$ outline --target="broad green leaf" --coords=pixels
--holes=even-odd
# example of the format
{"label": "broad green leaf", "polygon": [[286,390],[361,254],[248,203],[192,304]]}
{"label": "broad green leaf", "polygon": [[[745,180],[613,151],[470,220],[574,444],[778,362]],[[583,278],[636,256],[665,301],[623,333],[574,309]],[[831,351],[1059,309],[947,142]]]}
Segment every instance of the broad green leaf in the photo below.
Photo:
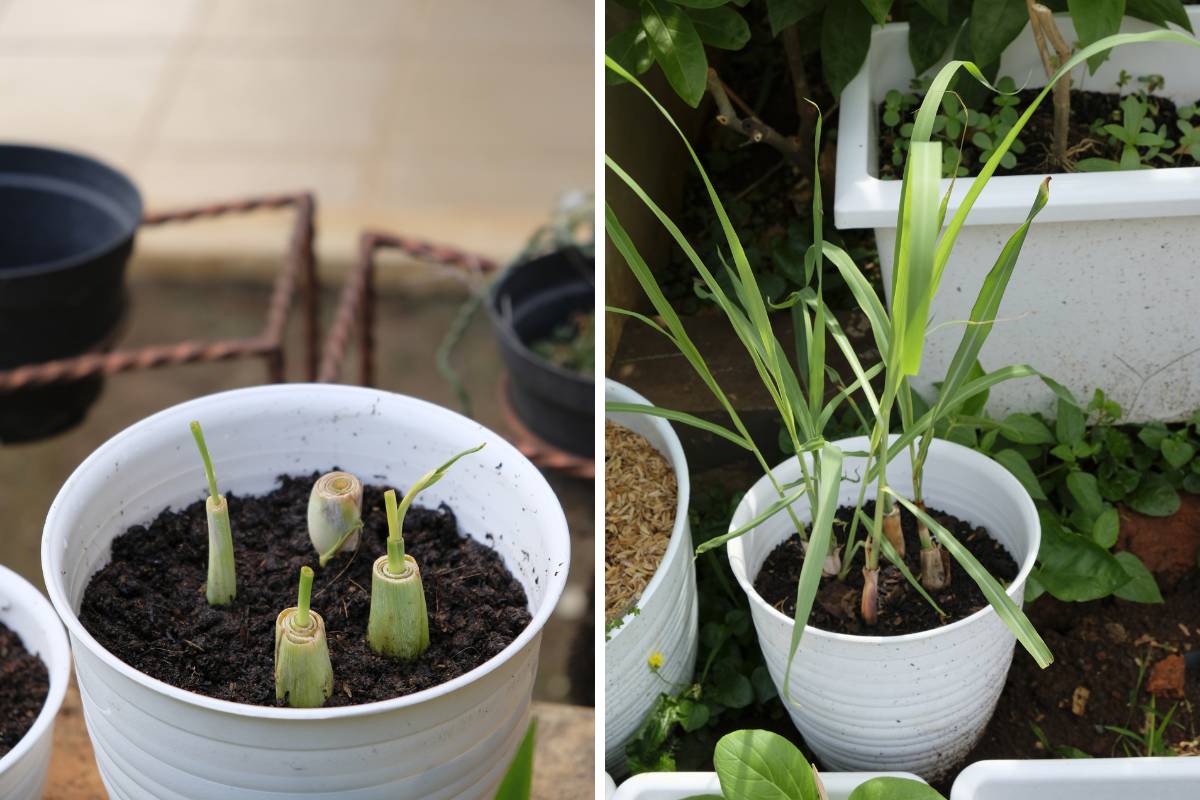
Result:
{"label": "broad green leaf", "polygon": [[826,0],[766,0],[768,20],[771,28],[772,36],[776,36],[786,28],[802,20],[811,17],[821,11],[826,6]]}
{"label": "broad green leaf", "polygon": [[1129,576],[1113,555],[1090,539],[1065,530],[1049,512],[1042,511],[1040,515],[1042,531],[1042,541],[1039,554],[1038,582],[1057,599],[1068,602],[1095,600],[1109,595],[1129,581]]}
{"label": "broad green leaf", "polygon": [[1160,473],[1149,473],[1144,476],[1137,489],[1128,497],[1126,501],[1130,508],[1140,513],[1148,516],[1161,517],[1171,516],[1178,511],[1181,503],[1178,493]]}
{"label": "broad green leaf", "polygon": [[995,579],[961,543],[943,526],[914,504],[888,487],[887,492],[927,526],[954,559],[979,587],[999,618],[1005,623],[1038,664],[1043,669],[1053,662],[1053,656],[1047,646],[1023,612]]}
{"label": "broad green leaf", "polygon": [[973,0],[969,23],[969,35],[972,52],[976,63],[989,64],[998,60],[1005,49],[1020,33],[1028,22],[1028,12],[1024,0]]}
{"label": "broad green leaf", "polygon": [[908,50],[910,59],[916,74],[920,75],[940,61],[954,42],[962,27],[962,22],[958,20],[951,22],[940,20],[920,6],[914,5],[909,8],[909,21]]}
{"label": "broad green leaf", "polygon": [[[1125,0],[1068,0],[1068,7],[1080,44],[1084,46],[1091,44],[1107,36],[1118,33],[1120,25],[1125,13]],[[1108,58],[1108,50],[1088,58],[1089,71],[1094,74],[1095,70]]]}
{"label": "broad green leaf", "polygon": [[1092,527],[1092,538],[1099,546],[1109,549],[1116,543],[1119,535],[1119,514],[1116,509],[1111,507],[1104,510],[1096,519]]}
{"label": "broad green leaf", "polygon": [[820,52],[824,77],[833,95],[838,98],[847,84],[854,78],[863,64],[870,46],[872,19],[864,6],[854,0],[838,0],[828,5],[823,15]]}
{"label": "broad green leaf", "polygon": [[[642,25],[638,22],[630,25],[607,41],[605,49],[605,53],[629,72],[640,75],[648,70],[655,62],[650,49],[648,38]],[[612,86],[626,81],[615,73],[605,70],[606,82]]]}
{"label": "broad green leaf", "polygon": [[689,9],[687,13],[701,39],[704,43],[721,49],[734,50],[740,49],[749,41],[751,34],[749,26],[737,11],[727,6],[704,9]]}
{"label": "broad green leaf", "polygon": [[1073,445],[1082,440],[1086,429],[1086,418],[1084,414],[1075,404],[1059,399],[1057,405],[1056,428],[1056,437],[1058,442]]}
{"label": "broad green leaf", "polygon": [[1024,457],[1014,449],[1007,448],[995,453],[992,457],[1014,475],[1034,500],[1045,500],[1046,497],[1033,471]]}
{"label": "broad green leaf", "polygon": [[706,90],[708,64],[702,41],[690,18],[683,9],[666,0],[641,0],[641,18],[653,56],[677,94],[692,107],[697,107]]}
{"label": "broad green leaf", "polygon": [[795,745],[778,734],[763,730],[740,730],[726,735],[719,740],[713,755],[713,762],[725,797],[749,800],[814,800],[817,794],[812,768]]}
{"label": "broad green leaf", "polygon": [[860,0],[877,24],[882,25],[886,24],[888,15],[894,0]]}
{"label": "broad green leaf", "polygon": [[941,794],[923,782],[910,779],[886,776],[873,778],[859,785],[849,795],[848,800],[946,800]]}
{"label": "broad green leaf", "polygon": [[1131,579],[1115,591],[1116,596],[1129,601],[1141,603],[1163,603],[1164,601],[1153,575],[1136,555],[1128,552],[1119,552],[1114,555]]}
{"label": "broad green leaf", "polygon": [[825,445],[820,451],[817,504],[814,511],[807,552],[815,555],[804,559],[797,587],[796,604],[782,695],[787,698],[792,665],[820,583],[825,554],[829,552],[834,517],[837,507],[842,474],[843,453],[834,445]]}
{"label": "broad green leaf", "polygon": [[532,785],[535,745],[536,719],[531,722],[523,739],[495,795],[495,800],[530,800],[532,793]]}
{"label": "broad green leaf", "polygon": [[614,413],[639,413],[662,418],[694,427],[725,439],[745,449],[751,450],[754,446],[743,437],[719,425],[687,413],[644,404],[632,403],[606,402],[606,411]]}
{"label": "broad green leaf", "polygon": [[1130,16],[1150,22],[1156,25],[1165,26],[1169,23],[1175,24],[1190,32],[1193,30],[1182,0],[1127,0],[1126,13]]}
{"label": "broad green leaf", "polygon": [[1161,440],[1161,451],[1164,458],[1171,466],[1178,468],[1183,466],[1192,460],[1196,452],[1194,446],[1186,441],[1172,437]]}
{"label": "broad green leaf", "polygon": [[1007,416],[1001,423],[1001,432],[1008,439],[1018,444],[1036,445],[1041,444],[1050,444],[1055,441],[1054,437],[1047,426],[1040,420],[1028,414],[1022,413],[1015,413]]}
{"label": "broad green leaf", "polygon": [[1150,423],[1138,431],[1138,439],[1152,449],[1160,450],[1163,442],[1167,439],[1170,433],[1164,424],[1160,423]]}
{"label": "broad green leaf", "polygon": [[1104,510],[1104,503],[1097,486],[1097,478],[1088,472],[1074,471],[1067,476],[1066,484],[1069,492],[1089,521],[1094,521]]}

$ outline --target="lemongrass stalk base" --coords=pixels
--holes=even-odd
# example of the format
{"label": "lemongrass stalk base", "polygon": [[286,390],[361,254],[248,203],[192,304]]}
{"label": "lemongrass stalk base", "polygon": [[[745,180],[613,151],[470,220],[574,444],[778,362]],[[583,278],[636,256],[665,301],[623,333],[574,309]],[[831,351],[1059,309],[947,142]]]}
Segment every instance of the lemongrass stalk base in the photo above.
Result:
{"label": "lemongrass stalk base", "polygon": [[920,557],[921,573],[920,580],[923,587],[930,591],[944,590],[951,585],[951,566],[949,554],[941,545],[935,545],[920,551]]}
{"label": "lemongrass stalk base", "polygon": [[275,668],[276,698],[295,708],[313,708],[322,706],[332,693],[333,675],[323,619],[316,611],[308,611],[309,625],[301,627],[297,621],[297,607],[284,609],[277,617],[275,629]]}
{"label": "lemongrass stalk base", "polygon": [[410,661],[421,655],[429,646],[428,613],[418,566],[412,556],[405,554],[403,571],[398,575],[388,570],[388,556],[382,556],[375,561],[372,573],[371,605],[368,623],[368,640],[373,650],[381,655]]}
{"label": "lemongrass stalk base", "polygon": [[315,549],[323,558],[333,555],[342,550],[355,550],[359,542],[359,530],[362,525],[361,513],[363,488],[361,481],[353,474],[338,471],[324,474],[314,483],[310,496],[307,512],[308,533]]}
{"label": "lemongrass stalk base", "polygon": [[870,569],[864,567],[862,571],[864,583],[861,596],[860,614],[864,623],[868,625],[876,625],[878,618],[878,587],[879,569]]}
{"label": "lemongrass stalk base", "polygon": [[900,510],[898,505],[894,505],[883,517],[883,533],[901,558],[905,557],[906,551],[904,538],[901,526]]}
{"label": "lemongrass stalk base", "polygon": [[206,504],[208,535],[208,568],[206,588],[206,596],[209,604],[214,606],[227,605],[236,599],[236,569],[227,502],[223,495],[208,497]]}

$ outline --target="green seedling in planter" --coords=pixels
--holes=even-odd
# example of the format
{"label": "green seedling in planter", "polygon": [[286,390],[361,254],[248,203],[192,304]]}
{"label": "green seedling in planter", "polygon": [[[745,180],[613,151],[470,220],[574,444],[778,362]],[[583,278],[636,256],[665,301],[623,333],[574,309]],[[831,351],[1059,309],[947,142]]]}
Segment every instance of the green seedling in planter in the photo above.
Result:
{"label": "green seedling in planter", "polygon": [[1120,106],[1122,119],[1120,124],[1110,123],[1102,125],[1102,129],[1114,144],[1120,144],[1122,149],[1119,161],[1101,158],[1083,158],[1075,164],[1079,171],[1106,171],[1153,168],[1151,162],[1156,159],[1171,164],[1173,160],[1169,150],[1175,146],[1175,142],[1166,136],[1166,125],[1155,126],[1149,115],[1150,107],[1147,97],[1132,93],[1123,99]]}
{"label": "green seedling in planter", "polygon": [[206,595],[208,603],[214,606],[229,605],[235,600],[237,591],[236,572],[228,505],[224,496],[219,494],[211,459],[198,421],[192,421],[190,427],[202,459],[209,490],[206,506],[208,534],[208,565]]}
{"label": "green seedling in planter", "polygon": [[1200,161],[1200,129],[1194,128],[1190,121],[1197,115],[1197,108],[1193,105],[1178,107],[1176,124],[1179,132],[1179,139],[1178,146],[1175,152],[1176,155],[1187,155]]}
{"label": "green seedling in planter", "polygon": [[314,573],[310,566],[301,567],[297,606],[280,611],[275,624],[275,679],[277,700],[286,700],[289,706],[296,708],[314,708],[322,706],[332,693],[333,675],[323,618],[309,607]]}
{"label": "green seedling in planter", "polygon": [[368,640],[373,650],[379,654],[408,661],[419,657],[429,647],[429,628],[427,608],[419,568],[413,557],[404,552],[403,520],[414,499],[420,492],[441,480],[453,464],[463,457],[483,449],[485,443],[457,454],[439,467],[422,476],[411,486],[397,507],[395,490],[388,490],[385,495],[388,525],[387,554],[376,559],[372,572],[371,604],[368,625]]}
{"label": "green seedling in planter", "polygon": [[[819,774],[792,742],[773,732],[762,730],[739,730],[722,737],[717,744],[713,756],[713,762],[721,787],[721,795],[692,796],[685,800],[759,800],[764,797],[779,800],[824,800],[827,796]],[[920,781],[891,777],[878,777],[860,784],[849,796],[849,800],[945,800],[940,793]]]}
{"label": "green seedling in planter", "polygon": [[309,537],[320,558],[320,566],[325,566],[328,560],[346,547],[352,550],[357,547],[359,531],[363,525],[361,512],[363,488],[360,480],[350,473],[338,471],[324,474],[313,484],[307,512],[307,521]]}

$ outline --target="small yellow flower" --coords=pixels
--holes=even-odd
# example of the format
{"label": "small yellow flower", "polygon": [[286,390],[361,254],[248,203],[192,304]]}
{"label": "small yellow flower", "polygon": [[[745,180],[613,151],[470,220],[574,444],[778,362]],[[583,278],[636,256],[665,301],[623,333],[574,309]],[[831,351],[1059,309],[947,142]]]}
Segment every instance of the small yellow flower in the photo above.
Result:
{"label": "small yellow flower", "polygon": [[650,669],[657,672],[664,664],[664,655],[660,652],[656,651],[651,653],[647,662]]}

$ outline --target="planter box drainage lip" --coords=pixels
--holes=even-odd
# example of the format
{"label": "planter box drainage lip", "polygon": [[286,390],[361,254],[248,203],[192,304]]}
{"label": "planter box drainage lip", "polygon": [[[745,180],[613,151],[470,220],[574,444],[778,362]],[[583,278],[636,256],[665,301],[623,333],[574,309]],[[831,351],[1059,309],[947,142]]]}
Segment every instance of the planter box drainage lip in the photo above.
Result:
{"label": "planter box drainage lip", "polygon": [[[912,70],[907,51],[908,23],[893,23],[873,32],[870,52],[859,73],[843,91],[837,153],[835,223],[839,229],[895,227],[901,181],[876,178],[878,158],[877,104],[889,89],[904,89]],[[1050,173],[1050,202],[1039,216],[1038,223],[1089,220],[1178,217],[1200,214],[1200,166],[1094,173]],[[1018,224],[1025,219],[1043,175],[992,177],[968,216],[967,225]],[[1108,69],[1120,69],[1122,53],[1142,53],[1145,45],[1131,45],[1118,49],[1097,75],[1088,77],[1089,89],[1116,88],[1106,77]],[[1179,44],[1151,43],[1160,51],[1168,50],[1190,64],[1200,57],[1200,52]],[[956,180],[949,208],[953,214],[974,179],[969,177]],[[1151,30],[1152,26],[1126,20],[1121,32]],[[1039,70],[1030,75],[1029,87],[1045,86],[1045,76]],[[1194,27],[1200,23],[1200,8],[1191,7],[1187,10]],[[1074,34],[1069,18],[1058,19],[1068,39]],[[1009,49],[1021,46],[1029,35],[1027,30]],[[1170,75],[1163,95],[1173,99]],[[1148,71],[1135,64],[1129,70],[1139,75]],[[941,189],[945,193],[952,181],[944,178]],[[1009,58],[1000,66],[1002,75]],[[1185,103],[1195,98],[1180,98]]]}
{"label": "planter box drainage lip", "polygon": [[[185,690],[151,677],[122,661],[97,642],[81,623],[74,607],[52,576],[60,567],[63,553],[51,551],[49,536],[42,538],[41,559],[49,596],[56,610],[65,610],[60,614],[72,638],[80,642],[83,649],[129,680],[177,701],[210,711],[259,720],[305,720],[350,719],[367,714],[420,705],[469,686],[485,674],[500,669],[540,634],[553,611],[565,586],[570,556],[569,540],[560,556],[563,563],[546,589],[545,598],[528,625],[506,648],[478,667],[442,684],[410,694],[377,702],[328,708],[300,709],[252,705],[220,700]],[[286,395],[307,391],[344,394],[347,413],[364,405],[362,398],[368,395],[380,398],[399,397],[439,414],[455,414],[438,405],[403,394],[355,386],[311,383],[290,383],[229,390],[194,399],[162,410],[121,431],[92,452],[67,479],[49,510],[45,528],[49,532],[56,524],[61,497],[69,495],[82,475],[99,470],[111,461],[111,453],[118,445],[142,435],[147,425],[168,424],[165,420],[188,416],[185,410],[198,406],[206,408],[215,398],[234,402],[237,396],[249,393]],[[501,436],[477,423],[478,430],[486,439],[493,456],[504,462],[527,462],[531,473],[539,474],[537,468]],[[568,530],[565,517],[560,509],[558,522],[564,531]]]}

